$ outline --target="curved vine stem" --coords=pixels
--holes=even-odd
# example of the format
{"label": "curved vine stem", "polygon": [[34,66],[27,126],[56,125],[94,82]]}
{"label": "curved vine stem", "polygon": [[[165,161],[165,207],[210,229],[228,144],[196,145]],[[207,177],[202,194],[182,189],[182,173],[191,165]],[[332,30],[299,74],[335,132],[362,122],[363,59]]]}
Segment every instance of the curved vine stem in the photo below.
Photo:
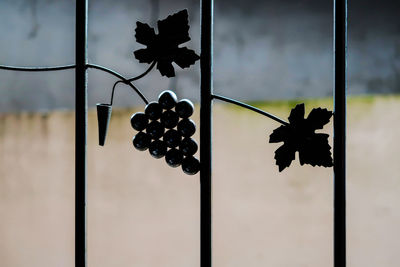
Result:
{"label": "curved vine stem", "polygon": [[50,67],[24,67],[14,66],[0,65],[0,69],[4,70],[13,71],[35,72],[52,71],[57,71],[61,70],[72,69],[76,67],[76,65],[74,64],[69,64],[71,65],[66,65]]}
{"label": "curved vine stem", "polygon": [[[112,105],[113,101],[113,97],[115,88],[118,83],[122,82],[126,84],[132,88],[139,96],[144,102],[147,105],[149,102],[139,89],[131,83],[131,79],[127,79],[120,74],[112,70],[99,65],[91,64],[87,64],[88,69],[89,68],[92,68],[104,71],[119,78],[120,80],[115,83],[114,82],[112,93],[111,100],[110,104]],[[134,78],[140,77],[139,76],[143,77],[144,75],[142,74],[140,75]],[[146,75],[151,69],[149,67],[150,70],[145,71]]]}
{"label": "curved vine stem", "polygon": [[251,110],[267,117],[280,123],[284,125],[289,125],[289,123],[279,118],[274,115],[257,108],[239,101],[233,99],[218,95],[213,94],[212,97],[213,99],[217,99],[222,101],[237,105],[244,108]]}
{"label": "curved vine stem", "polygon": [[[123,79],[120,80],[115,82],[112,89],[110,104],[111,105],[113,104],[114,94],[116,86],[120,83],[124,83],[129,85],[132,81],[138,80],[142,78],[148,74],[154,67],[156,63],[156,61],[153,61],[149,68],[146,71],[139,75],[125,80]],[[148,101],[142,98],[147,106],[148,102]],[[141,95],[141,92],[137,89],[140,93]]]}
{"label": "curved vine stem", "polygon": [[127,81],[131,82],[137,80],[141,79],[142,78],[148,74],[154,67],[156,63],[156,61],[153,61],[148,69],[143,73],[135,77],[127,79]]}
{"label": "curved vine stem", "polygon": [[[112,104],[114,92],[115,88],[118,83],[122,82],[126,84],[132,88],[139,96],[143,100],[145,104],[148,104],[149,102],[139,89],[130,82],[140,79],[149,73],[155,66],[156,62],[154,61],[147,70],[143,73],[135,77],[127,79],[123,76],[117,72],[103,66],[98,65],[94,64],[86,64],[86,68],[91,68],[101,70],[115,76],[120,79],[120,80],[115,83],[113,87],[112,95],[111,100],[111,104]],[[3,70],[13,71],[36,72],[57,71],[69,69],[73,69],[77,66],[74,64],[70,64],[68,65],[57,66],[49,67],[22,67],[18,66],[0,65],[0,69]]]}

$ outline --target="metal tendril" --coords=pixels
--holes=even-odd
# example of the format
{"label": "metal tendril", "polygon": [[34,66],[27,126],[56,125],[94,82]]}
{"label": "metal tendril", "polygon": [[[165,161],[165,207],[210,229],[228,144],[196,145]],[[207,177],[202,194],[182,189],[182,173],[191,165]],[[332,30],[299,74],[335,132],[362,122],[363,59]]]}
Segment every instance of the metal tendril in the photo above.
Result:
{"label": "metal tendril", "polygon": [[[113,102],[113,97],[115,88],[118,83],[124,83],[131,87],[139,96],[143,100],[145,104],[148,104],[149,102],[140,90],[135,86],[131,82],[142,78],[148,74],[155,66],[156,62],[152,62],[149,68],[143,73],[135,77],[130,78],[126,78],[117,72],[103,66],[95,64],[89,64],[91,63],[86,64],[86,68],[91,68],[101,70],[114,76],[120,79],[113,85],[112,95],[111,100],[111,105]],[[73,64],[56,66],[36,67],[24,67],[20,66],[0,65],[0,69],[4,70],[13,71],[36,72],[61,71],[59,70],[75,69],[77,65]]]}
{"label": "metal tendril", "polygon": [[149,103],[148,101],[140,91],[139,89],[134,86],[131,82],[137,80],[138,80],[146,76],[154,67],[156,63],[156,61],[153,61],[149,68],[146,71],[139,75],[128,79],[122,79],[115,82],[112,88],[112,92],[111,96],[110,105],[112,105],[113,104],[114,94],[116,86],[120,83],[124,83],[131,86],[139,95],[142,98],[146,105]]}
{"label": "metal tendril", "polygon": [[212,94],[212,98],[218,99],[218,100],[226,102],[237,105],[239,106],[250,110],[265,116],[280,123],[284,125],[289,125],[289,123],[285,121],[274,115],[262,110],[252,106],[236,100],[226,97],[218,95]]}

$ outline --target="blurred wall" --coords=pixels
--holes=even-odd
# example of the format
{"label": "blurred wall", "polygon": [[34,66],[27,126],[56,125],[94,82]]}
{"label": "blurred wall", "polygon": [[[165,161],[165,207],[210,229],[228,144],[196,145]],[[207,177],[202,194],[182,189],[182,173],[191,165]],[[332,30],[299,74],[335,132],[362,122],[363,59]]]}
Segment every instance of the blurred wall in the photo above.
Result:
{"label": "blurred wall", "polygon": [[[217,0],[215,10],[215,92],[246,100],[328,96],[332,94],[332,1],[305,0],[299,1],[261,1]],[[0,64],[31,66],[69,64],[74,62],[74,0],[1,0],[0,5]],[[398,18],[400,7],[399,1],[371,1],[351,0],[349,4],[349,90],[350,94],[373,93],[400,93],[400,22]],[[139,63],[131,53],[142,46],[134,41],[134,29],[136,20],[153,23],[156,17],[162,18],[180,9],[189,8],[192,41],[187,44],[199,53],[199,1],[191,0],[150,1],[144,0],[91,0],[89,15],[89,62],[101,64],[114,69],[127,76],[134,76],[144,71],[147,66]],[[37,73],[31,74],[0,71],[0,111],[8,111],[65,108],[74,108],[74,71],[59,73]],[[197,100],[199,95],[199,62],[192,69],[177,72],[177,79],[162,78],[156,70],[137,84],[151,100],[161,91],[168,88],[176,90],[181,96]],[[89,104],[108,101],[114,78],[92,69],[89,73]],[[117,89],[116,105],[127,106],[141,104],[140,99],[127,88],[122,86]]]}
{"label": "blurred wall", "polygon": [[[300,166],[297,158],[289,168],[280,173],[274,161],[274,151],[282,144],[268,144],[268,136],[278,125],[257,114],[232,106],[221,105],[217,103],[214,108],[213,227],[214,265],[218,267],[276,267],[321,267],[332,266],[332,240],[333,188],[332,169]],[[89,112],[88,152],[88,266],[105,267],[145,266],[150,267],[199,267],[199,175],[187,176],[178,168],[169,168],[163,159],[156,160],[147,153],[135,150],[130,143],[133,133],[129,121],[130,115],[140,109],[114,110],[105,147],[97,146],[96,114]],[[0,114],[0,267],[72,267],[74,258],[74,112],[55,112],[44,114]],[[398,162],[400,127],[400,97],[394,98],[373,98],[350,99],[349,103],[347,200],[348,216],[348,264],[352,267],[398,267],[400,263],[398,255],[400,248],[399,230],[400,218],[400,166]],[[288,117],[291,106],[273,103],[260,107],[284,118]],[[323,102],[306,101],[307,114],[312,107],[325,106],[330,108],[331,98]],[[193,118],[197,123],[199,112],[197,108]],[[323,131],[331,132],[332,122]]]}

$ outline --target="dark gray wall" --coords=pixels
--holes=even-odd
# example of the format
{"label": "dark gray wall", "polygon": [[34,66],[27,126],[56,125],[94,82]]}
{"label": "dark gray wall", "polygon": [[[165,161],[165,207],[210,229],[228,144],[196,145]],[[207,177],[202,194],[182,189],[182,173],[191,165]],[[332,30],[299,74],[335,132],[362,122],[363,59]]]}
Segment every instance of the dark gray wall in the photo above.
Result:
{"label": "dark gray wall", "polygon": [[[332,2],[314,0],[292,1],[261,1],[215,0],[215,91],[230,96],[244,100],[262,100],[330,96],[332,89]],[[53,65],[74,63],[74,0],[1,0],[0,5],[0,64],[19,65]],[[349,1],[349,90],[350,94],[371,93],[400,93],[400,22],[397,17],[400,10],[398,1],[357,1]],[[138,0],[131,1],[115,0],[91,0],[89,19],[89,57],[91,62],[101,64],[114,69],[127,76],[133,76],[145,70],[147,66],[139,63],[133,58],[132,52],[142,46],[134,41],[134,27],[136,21],[153,22],[155,13],[150,4],[158,1]],[[65,108],[74,108],[74,71],[58,73],[20,73],[0,71],[0,111],[8,111]],[[137,84],[151,100],[161,91],[169,88],[177,91],[179,96],[198,100],[199,67],[199,62],[189,70],[178,70],[176,79],[162,78],[156,70]],[[199,0],[176,1],[160,1],[160,18],[183,8],[189,8],[192,41],[187,44],[199,52]],[[89,103],[107,102],[114,78],[92,69],[89,74]],[[116,104],[123,106],[141,104],[140,100],[126,87],[122,86],[117,89]]]}

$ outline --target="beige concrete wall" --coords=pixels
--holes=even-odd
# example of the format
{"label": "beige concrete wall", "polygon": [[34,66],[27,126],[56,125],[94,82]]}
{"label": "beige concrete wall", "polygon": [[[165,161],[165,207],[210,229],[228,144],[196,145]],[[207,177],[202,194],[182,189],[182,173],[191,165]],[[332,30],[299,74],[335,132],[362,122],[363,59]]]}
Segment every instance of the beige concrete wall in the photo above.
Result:
{"label": "beige concrete wall", "polygon": [[[277,267],[311,267],[332,266],[332,169],[300,167],[297,160],[291,168],[279,173],[274,163],[273,152],[280,144],[268,144],[268,136],[277,124],[256,114],[233,107],[216,104],[214,115],[214,261],[216,267],[270,266]],[[151,158],[148,152],[135,151],[130,142],[134,132],[130,127],[129,119],[134,110],[118,110],[113,113],[106,147],[97,146],[97,128],[95,114],[91,111],[89,119],[88,162],[88,239],[88,266],[104,267],[149,266],[178,267],[199,266],[199,176],[186,176],[178,169],[169,168],[163,161]],[[54,112],[46,115],[40,114],[0,115],[0,267],[73,267],[74,177],[74,114],[70,112]],[[350,267],[399,267],[400,183],[400,166],[397,154],[400,148],[400,98],[351,99],[349,104],[348,155],[348,261]],[[288,105],[271,104],[263,107],[285,118],[290,114]],[[310,101],[305,105],[308,109],[327,102]]]}

